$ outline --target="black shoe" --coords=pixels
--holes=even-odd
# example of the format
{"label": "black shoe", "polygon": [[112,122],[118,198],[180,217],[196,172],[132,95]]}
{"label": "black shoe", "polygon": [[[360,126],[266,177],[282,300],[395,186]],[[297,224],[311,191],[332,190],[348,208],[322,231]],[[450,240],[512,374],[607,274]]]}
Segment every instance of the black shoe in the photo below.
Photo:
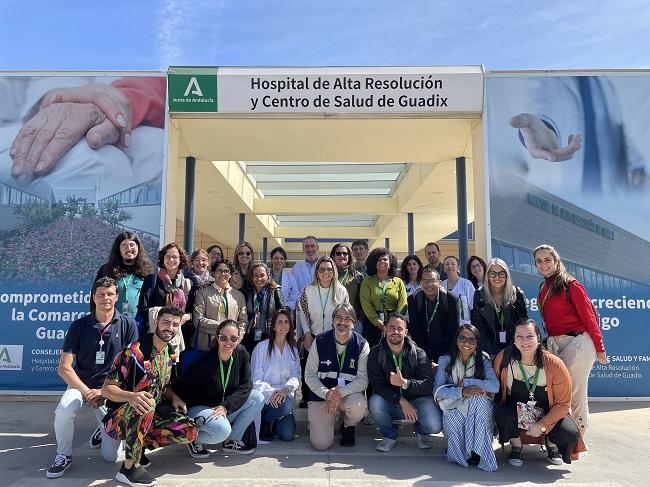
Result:
{"label": "black shoe", "polygon": [[209,458],[209,451],[205,448],[203,444],[197,441],[187,443],[188,450],[190,455],[194,458]]}
{"label": "black shoe", "polygon": [[480,454],[479,456],[476,452],[472,451],[471,453],[471,457],[468,460],[468,465],[476,466],[477,465],[480,463]]}
{"label": "black shoe", "polygon": [[118,482],[134,487],[150,487],[156,484],[156,479],[147,473],[145,469],[141,467],[137,467],[133,466],[127,470],[123,463],[122,466],[115,478]]}
{"label": "black shoe", "polygon": [[346,427],[342,422],[341,427],[341,433],[340,446],[345,447],[355,447],[355,427],[353,426]]}
{"label": "black shoe", "polygon": [[72,457],[61,454],[57,454],[51,467],[47,470],[46,474],[46,478],[58,478],[63,476],[66,469],[71,465]]}
{"label": "black shoe", "polygon": [[562,465],[563,461],[562,457],[557,446],[551,446],[547,444],[547,459],[551,464],[556,465]]}
{"label": "black shoe", "polygon": [[150,459],[145,455],[144,450],[143,450],[139,461],[139,465],[144,468],[146,468],[150,467],[152,463]]}
{"label": "black shoe", "polygon": [[89,448],[92,449],[97,449],[101,447],[102,441],[102,436],[101,431],[99,427],[98,426],[91,436],[89,440]]}
{"label": "black shoe", "polygon": [[308,403],[307,400],[303,399],[299,402],[299,403],[298,407],[302,409],[306,408],[308,407]]}
{"label": "black shoe", "polygon": [[507,459],[508,463],[512,466],[519,467],[523,465],[522,455],[523,447],[519,447],[511,446],[511,450],[509,455]]}
{"label": "black shoe", "polygon": [[254,453],[254,448],[250,447],[240,440],[230,440],[223,442],[222,448],[224,452],[228,452],[245,455],[249,455]]}
{"label": "black shoe", "polygon": [[269,442],[273,440],[273,436],[271,426],[271,424],[263,420],[262,420],[260,425],[259,440]]}

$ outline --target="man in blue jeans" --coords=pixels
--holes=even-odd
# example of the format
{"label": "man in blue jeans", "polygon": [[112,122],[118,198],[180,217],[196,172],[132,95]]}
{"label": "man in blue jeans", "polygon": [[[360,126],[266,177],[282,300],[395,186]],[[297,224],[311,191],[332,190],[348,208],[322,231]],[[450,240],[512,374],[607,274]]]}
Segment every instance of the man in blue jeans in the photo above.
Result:
{"label": "man in blue jeans", "polygon": [[368,364],[369,382],[375,390],[369,401],[370,415],[379,428],[383,438],[376,448],[380,452],[388,452],[397,444],[398,428],[393,422],[402,421],[413,423],[417,438],[417,446],[422,449],[429,449],[428,435],[438,433],[442,430],[442,413],[434,401],[432,395],[434,374],[431,364],[426,355],[408,336],[407,319],[399,313],[394,313],[389,316],[385,332],[386,339],[371,349]]}

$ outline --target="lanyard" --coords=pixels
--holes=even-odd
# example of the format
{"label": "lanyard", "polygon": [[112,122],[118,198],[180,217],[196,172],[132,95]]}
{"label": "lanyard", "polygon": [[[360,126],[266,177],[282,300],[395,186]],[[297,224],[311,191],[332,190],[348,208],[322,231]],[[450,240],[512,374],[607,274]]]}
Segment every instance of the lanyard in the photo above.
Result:
{"label": "lanyard", "polygon": [[397,356],[393,353],[391,353],[392,357],[394,363],[396,368],[396,373],[398,370],[401,371],[403,359],[403,352],[400,352],[399,356]]}
{"label": "lanyard", "polygon": [[439,305],[440,299],[439,292],[437,297],[435,306],[432,313],[431,317],[429,317],[428,312],[428,303],[425,303],[425,313],[427,321],[427,336],[429,333],[430,325],[434,318],[437,311]]}
{"label": "lanyard", "polygon": [[273,279],[276,283],[279,287],[280,285],[281,287],[283,274],[281,269],[280,272],[277,274],[275,274],[272,270],[272,275]]}
{"label": "lanyard", "polygon": [[339,367],[339,376],[342,371],[343,367],[345,363],[346,356],[347,350],[347,344],[345,349],[342,354],[337,354],[337,359]]}
{"label": "lanyard", "polygon": [[344,285],[347,283],[347,279],[349,274],[349,268],[346,268],[344,273],[343,275],[339,277],[339,282]]}
{"label": "lanyard", "polygon": [[[112,324],[112,320],[110,323],[100,330],[98,330],[98,332],[100,336],[99,344],[100,348],[100,352],[101,351],[105,342],[103,337],[107,330],[108,331],[109,331]],[[109,339],[110,337],[110,331],[109,333]]]}
{"label": "lanyard", "polygon": [[122,277],[121,279],[124,285],[125,297],[125,302],[128,303],[128,290],[129,286],[133,281],[134,275],[129,273],[130,279],[128,282],[125,277]]}
{"label": "lanyard", "polygon": [[160,389],[162,389],[164,385],[164,382],[167,371],[167,365],[169,360],[168,349],[166,345],[162,354],[157,354],[154,358],[154,364],[156,369],[157,377]]}
{"label": "lanyard", "polygon": [[221,293],[221,297],[224,313],[224,317],[229,320],[229,312],[227,295],[225,289],[222,295]]}
{"label": "lanyard", "polygon": [[330,295],[330,290],[331,292],[332,285],[329,286],[325,300],[322,299],[321,286],[317,284],[320,302],[321,304],[322,314],[322,318],[323,328],[325,324],[325,308]]}
{"label": "lanyard", "polygon": [[228,370],[224,379],[224,371],[223,362],[219,357],[220,373],[221,381],[223,389],[222,403],[225,399],[226,393],[226,389],[229,382],[233,360],[231,355],[229,359]]}
{"label": "lanyard", "polygon": [[382,311],[386,311],[386,306],[385,308],[386,300],[386,292],[390,281],[388,280],[387,280],[381,283],[378,283],[378,287],[380,291],[380,299],[382,310]]}
{"label": "lanyard", "polygon": [[[534,392],[536,388],[539,376],[540,367],[536,367],[534,378],[532,376],[528,376],[520,361],[518,363],[522,376],[523,380],[529,392],[530,401],[534,400]],[[531,378],[533,378],[533,382],[531,384]]]}
{"label": "lanyard", "polygon": [[503,333],[504,330],[504,320],[505,318],[504,313],[505,315],[503,308],[497,305],[495,309],[500,326],[500,328]]}

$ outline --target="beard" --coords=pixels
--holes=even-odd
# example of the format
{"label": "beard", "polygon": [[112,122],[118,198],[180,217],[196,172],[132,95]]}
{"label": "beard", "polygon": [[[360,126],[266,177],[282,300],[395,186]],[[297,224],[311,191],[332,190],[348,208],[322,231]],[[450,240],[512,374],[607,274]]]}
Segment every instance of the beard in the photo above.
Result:
{"label": "beard", "polygon": [[400,336],[401,337],[393,337],[389,336],[388,339],[389,342],[393,345],[398,345],[403,343],[404,342],[404,338]]}
{"label": "beard", "polygon": [[166,337],[162,332],[160,329],[156,328],[156,336],[161,340],[166,343],[168,343],[173,339],[175,335],[172,333],[170,337]]}

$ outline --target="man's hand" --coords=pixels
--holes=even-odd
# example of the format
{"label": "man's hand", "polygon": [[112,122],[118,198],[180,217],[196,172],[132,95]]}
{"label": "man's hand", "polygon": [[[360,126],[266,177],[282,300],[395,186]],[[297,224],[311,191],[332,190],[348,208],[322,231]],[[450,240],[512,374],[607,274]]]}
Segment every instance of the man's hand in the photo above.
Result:
{"label": "man's hand", "polygon": [[391,385],[400,387],[405,383],[405,379],[403,377],[400,369],[398,368],[396,372],[391,372],[390,375],[390,381]]}
{"label": "man's hand", "polygon": [[[119,144],[124,147],[129,147],[132,127],[132,112],[129,100],[119,89],[107,84],[91,84],[83,86],[70,88],[63,88],[52,90],[44,97],[40,108],[43,109],[56,103],[90,103],[98,107],[106,116],[110,122],[111,126],[119,136],[112,142],[106,142],[102,145],[117,142],[119,137]],[[94,135],[99,140],[105,140],[109,131],[109,126],[96,129]],[[102,147],[93,145],[89,139],[89,145],[94,148]]]}
{"label": "man's hand", "polygon": [[416,422],[418,419],[417,411],[413,405],[407,400],[402,397],[399,402],[406,420],[412,422]]}
{"label": "man's hand", "polygon": [[306,351],[310,350],[313,340],[313,335],[309,332],[304,334],[302,343],[303,345],[303,349]]}
{"label": "man's hand", "polygon": [[179,397],[175,394],[174,394],[171,401],[174,410],[185,414],[187,413],[187,406],[185,402]]}
{"label": "man's hand", "polygon": [[273,408],[279,407],[285,400],[289,393],[288,388],[282,388],[274,391],[270,398],[269,403]]}
{"label": "man's hand", "polygon": [[214,418],[218,418],[222,416],[227,416],[227,410],[222,406],[218,406],[214,408],[213,407],[213,411],[211,415]]}
{"label": "man's hand", "polygon": [[[21,177],[28,180],[47,174],[53,169],[61,158],[83,137],[94,127],[99,126],[105,122],[106,118],[99,108],[89,103],[58,103],[41,110],[20,129],[10,148],[10,155],[13,160],[11,175],[15,178]],[[116,130],[107,143],[117,142],[118,134]]]}
{"label": "man's hand", "polygon": [[94,408],[100,407],[105,400],[101,394],[101,389],[90,389],[88,393],[85,395],[84,400],[88,403]]}
{"label": "man's hand", "polygon": [[465,386],[467,387],[463,387],[462,392],[463,397],[472,397],[481,396],[485,394],[484,390],[477,386]]}
{"label": "man's hand", "polygon": [[133,408],[137,414],[142,415],[147,414],[154,406],[154,400],[152,395],[148,392],[144,391],[138,392],[133,392],[128,402]]}
{"label": "man's hand", "polygon": [[342,401],[342,396],[337,387],[330,389],[326,395],[326,412],[329,414],[335,414],[338,409],[341,399]]}
{"label": "man's hand", "polygon": [[538,116],[528,113],[522,113],[515,116],[510,119],[510,125],[515,128],[519,129],[524,140],[525,145],[531,156],[537,159],[544,159],[553,162],[565,161],[571,159],[575,153],[581,148],[582,136],[579,134],[573,134],[569,135],[566,147],[560,147],[560,142],[556,133],[547,126]]}

